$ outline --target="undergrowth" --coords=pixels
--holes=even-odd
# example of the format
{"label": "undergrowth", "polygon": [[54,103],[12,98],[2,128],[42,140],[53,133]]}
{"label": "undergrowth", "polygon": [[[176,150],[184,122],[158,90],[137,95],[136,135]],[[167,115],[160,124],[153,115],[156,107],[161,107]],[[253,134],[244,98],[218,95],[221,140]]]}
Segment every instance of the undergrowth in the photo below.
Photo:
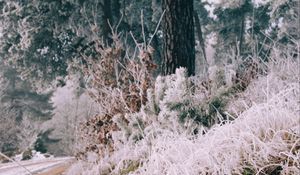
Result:
{"label": "undergrowth", "polygon": [[[87,134],[94,133],[94,137],[85,136],[95,145],[84,152],[85,157],[81,159],[70,169],[69,174],[158,174],[185,174],[189,175],[198,174],[299,174],[300,163],[299,102],[299,88],[298,69],[299,61],[288,54],[280,58],[275,53],[279,51],[274,50],[275,55],[270,57],[269,62],[262,62],[251,57],[253,66],[241,72],[237,69],[230,70],[237,73],[230,77],[226,77],[226,70],[216,72],[214,78],[205,79],[197,77],[187,77],[185,69],[177,69],[175,74],[166,76],[158,76],[152,85],[147,86],[146,90],[141,91],[146,100],[142,102],[136,110],[130,110],[126,106],[126,99],[124,105],[123,112],[107,113],[91,120],[86,124]],[[95,142],[95,138],[101,142]],[[112,106],[116,105],[109,101]]]}

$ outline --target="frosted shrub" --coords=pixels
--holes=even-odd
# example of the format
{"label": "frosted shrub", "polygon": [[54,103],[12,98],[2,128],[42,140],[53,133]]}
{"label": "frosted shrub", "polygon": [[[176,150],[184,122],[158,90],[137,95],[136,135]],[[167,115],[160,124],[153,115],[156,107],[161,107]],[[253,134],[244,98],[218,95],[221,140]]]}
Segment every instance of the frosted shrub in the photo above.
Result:
{"label": "frosted shrub", "polygon": [[[170,104],[174,105],[186,101],[197,109],[201,109],[201,102],[197,102],[197,98],[204,100],[203,103],[212,98],[219,97],[224,91],[225,87],[210,95],[206,96],[208,92],[202,90],[203,86],[195,83],[200,81],[186,77],[184,69],[178,69],[176,74],[157,78],[154,88],[147,91],[148,102],[137,113],[127,113],[125,116],[127,123],[116,115],[113,120],[120,129],[111,133],[114,141],[114,151],[95,162],[81,162],[75,168],[81,168],[84,174],[140,174],[144,175],[167,174],[181,175],[206,174],[272,174],[276,173],[287,174],[299,174],[300,157],[299,108],[299,81],[294,73],[298,61],[289,60],[291,64],[287,66],[286,62],[269,62],[268,76],[261,76],[250,83],[246,90],[238,95],[236,103],[244,104],[243,98],[250,98],[252,105],[241,111],[235,120],[223,120],[222,124],[217,123],[207,128],[197,122],[191,117],[181,121],[180,115],[184,108],[171,109]],[[282,82],[267,84],[262,90],[259,85],[271,77],[277,81],[282,79]],[[251,100],[249,93],[255,96]],[[261,91],[272,92],[268,94]],[[233,106],[228,105],[226,109]],[[199,132],[194,133],[195,129]]]}
{"label": "frosted shrub", "polygon": [[[147,97],[148,101],[141,109],[139,112],[126,114],[125,119],[129,122],[125,122],[119,117],[115,115],[114,120],[121,129],[120,133],[124,135],[126,139],[132,140],[132,144],[148,135],[154,136],[162,132],[166,131],[180,133],[186,132],[191,134],[208,127],[212,124],[215,116],[211,115],[210,111],[204,111],[203,106],[208,106],[204,104],[205,100],[199,101],[195,98],[200,96],[200,94],[195,95],[195,85],[193,83],[192,79],[187,77],[186,71],[184,68],[176,69],[176,73],[168,76],[162,77],[161,76],[157,77],[155,84],[154,89],[148,89]],[[128,140],[123,140],[123,142],[128,142]]]}
{"label": "frosted shrub", "polygon": [[[139,101],[139,108],[130,108],[131,100],[127,101],[121,94],[134,91],[127,91],[120,86],[110,86],[113,93],[107,95],[105,99],[100,94],[99,99],[104,99],[106,104],[112,98],[123,102],[124,107],[121,111],[99,115],[87,122],[88,126],[85,136],[94,144],[86,149],[86,161],[81,161],[78,165],[84,174],[174,174],[185,174],[189,175],[198,174],[295,174],[299,173],[300,138],[298,129],[300,119],[298,115],[299,109],[299,81],[297,77],[297,66],[300,61],[290,58],[280,59],[275,57],[268,63],[263,63],[252,58],[245,60],[236,69],[234,65],[225,66],[221,69],[212,70],[208,80],[197,77],[187,77],[185,69],[181,68],[177,69],[175,74],[157,77],[155,83],[142,88],[143,81],[133,86],[140,87],[138,93],[130,95],[140,98],[133,101]],[[135,77],[142,77],[138,70],[129,74]],[[91,152],[96,152],[101,158],[97,159]],[[113,95],[114,91],[123,93]]]}
{"label": "frosted shrub", "polygon": [[[272,89],[273,95],[269,96],[267,100],[261,101],[261,98],[266,97],[267,94],[257,99],[253,99],[253,103],[257,100],[257,104],[254,104],[241,114],[233,121],[229,121],[222,125],[215,125],[204,135],[198,135],[194,137],[185,133],[165,132],[152,141],[149,157],[133,174],[185,174],[189,175],[198,174],[275,174],[280,172],[282,174],[299,174],[300,156],[299,109],[299,84],[298,80],[294,78],[297,75],[293,75],[281,88]],[[277,74],[271,62],[269,75]],[[281,75],[287,74],[291,75],[294,69],[286,69],[284,74],[278,73]],[[287,65],[280,63],[277,68],[283,68]],[[261,80],[260,78],[252,83],[258,85]],[[251,85],[246,91],[255,88]],[[299,63],[292,61],[293,65],[297,65]],[[264,87],[267,92],[269,87]],[[281,82],[277,85],[281,86]]]}
{"label": "frosted shrub", "polygon": [[88,152],[94,152],[98,154],[99,158],[104,157],[107,152],[113,152],[115,149],[114,142],[112,139],[112,132],[116,131],[120,129],[112,119],[113,117],[117,117],[121,121],[127,124],[129,119],[125,116],[139,111],[142,105],[145,105],[147,100],[147,89],[153,86],[152,73],[156,67],[151,58],[152,51],[151,47],[137,46],[139,50],[138,53],[131,56],[130,52],[123,46],[123,42],[119,39],[118,34],[113,31],[113,42],[110,46],[106,46],[99,38],[95,43],[94,50],[95,54],[89,55],[83,55],[81,62],[85,64],[72,65],[73,67],[79,69],[84,75],[88,85],[89,94],[99,106],[99,114],[91,118],[86,122],[81,125],[80,130],[82,142],[86,143],[86,148],[79,152],[77,157],[85,159]]}
{"label": "frosted shrub", "polygon": [[[146,101],[140,106],[139,110],[126,110],[131,108],[125,104],[125,110],[121,107],[116,108],[119,112],[112,113],[108,112],[104,115],[99,115],[89,120],[82,129],[83,137],[86,143],[91,143],[86,149],[78,155],[83,156],[88,160],[88,152],[95,152],[103,157],[97,161],[96,165],[98,168],[94,169],[93,173],[97,174],[101,171],[115,173],[126,172],[130,172],[138,168],[145,159],[146,161],[151,153],[151,147],[157,143],[158,139],[167,133],[174,134],[178,137],[184,134],[187,140],[197,137],[197,133],[204,133],[214,124],[223,121],[224,115],[223,111],[228,100],[226,96],[231,87],[225,84],[215,86],[209,81],[206,82],[197,77],[188,77],[185,68],[178,68],[175,74],[164,76],[158,76],[152,89],[148,86]],[[114,97],[114,88],[111,88],[107,97],[102,100],[102,103],[111,105],[111,108],[106,108],[114,111],[114,105],[119,105],[104,100],[112,98],[119,101],[124,97],[116,93]],[[221,81],[225,81],[225,73],[221,71]],[[100,85],[106,88],[115,86]],[[125,92],[117,87],[118,92]],[[168,134],[165,139],[170,139]],[[104,97],[98,96],[99,100]],[[219,79],[215,80],[212,81],[219,81]],[[101,88],[99,85],[99,92]]]}
{"label": "frosted shrub", "polygon": [[291,54],[290,55],[288,51],[284,51],[288,54],[281,55],[282,51],[275,49],[272,52],[272,57],[268,58],[270,59],[269,63],[261,63],[265,65],[265,72],[267,72],[267,75],[258,76],[256,81],[251,81],[245,91],[235,98],[235,100],[231,100],[227,107],[228,112],[232,115],[237,116],[243,111],[255,104],[265,102],[277,94],[280,90],[285,89],[289,89],[289,85],[290,86],[299,81],[298,79],[299,73],[299,60],[293,58]]}
{"label": "frosted shrub", "polygon": [[[188,78],[185,69],[181,68],[176,70],[176,73],[165,77],[159,76],[156,80],[154,87],[147,90],[147,101],[138,112],[132,113],[126,113],[122,118],[122,114],[117,114],[112,118],[113,122],[107,125],[114,127],[99,127],[98,133],[111,133],[113,145],[111,146],[110,142],[104,142],[108,144],[104,147],[107,151],[94,167],[91,174],[107,172],[119,174],[119,173],[132,172],[143,164],[143,161],[147,159],[153,153],[152,147],[160,142],[185,135],[184,140],[192,142],[193,138],[197,138],[197,133],[203,133],[213,124],[217,121],[216,117],[221,114],[217,113],[215,108],[208,105],[214,105],[215,97],[220,93],[215,93],[207,94],[207,90],[203,90],[203,85],[196,83],[196,77]],[[108,117],[94,120],[103,123],[98,126],[103,126],[108,122]],[[95,144],[95,146],[87,151],[92,151],[99,148],[100,144]],[[97,127],[97,122],[93,121],[90,125]],[[89,139],[94,137],[86,136]],[[198,100],[200,96],[203,100]],[[100,134],[98,138],[103,138]]]}

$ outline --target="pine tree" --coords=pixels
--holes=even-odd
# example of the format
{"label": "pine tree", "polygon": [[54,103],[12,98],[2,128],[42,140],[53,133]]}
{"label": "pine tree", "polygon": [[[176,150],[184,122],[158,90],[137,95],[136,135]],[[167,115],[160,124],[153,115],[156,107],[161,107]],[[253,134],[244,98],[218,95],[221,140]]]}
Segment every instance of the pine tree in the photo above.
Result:
{"label": "pine tree", "polygon": [[[147,37],[154,32],[157,21],[152,21],[152,16],[151,1],[128,2],[117,0],[110,1],[104,0],[100,0],[96,2],[92,0],[82,1],[71,1],[67,0],[55,1],[42,1],[36,0],[30,1],[12,0],[0,2],[0,49],[0,53],[7,65],[11,65],[15,66],[18,72],[22,72],[22,77],[28,79],[35,85],[42,86],[41,89],[49,87],[59,77],[63,77],[67,75],[70,67],[68,67],[70,62],[77,62],[83,55],[87,56],[96,55],[95,46],[100,43],[110,45],[112,40],[111,31],[111,26],[115,31],[118,25],[118,31],[123,33],[124,38],[129,38],[126,47],[134,51],[135,43],[129,35],[129,31],[133,32],[140,42],[143,37],[137,33],[141,33],[141,7],[143,7],[144,15],[145,36]],[[158,43],[157,38],[154,38],[153,43]]]}
{"label": "pine tree", "polygon": [[13,0],[9,1],[2,1],[0,13],[1,33],[0,49],[1,57],[5,60],[6,64],[14,66],[18,72],[22,72],[22,76],[28,79],[30,76],[31,82],[43,80],[48,88],[49,83],[58,76],[66,75],[67,61],[74,56],[72,45],[75,35],[71,29],[67,27],[69,18],[72,13],[74,6],[66,1],[55,1],[51,2],[47,1],[28,1]]}

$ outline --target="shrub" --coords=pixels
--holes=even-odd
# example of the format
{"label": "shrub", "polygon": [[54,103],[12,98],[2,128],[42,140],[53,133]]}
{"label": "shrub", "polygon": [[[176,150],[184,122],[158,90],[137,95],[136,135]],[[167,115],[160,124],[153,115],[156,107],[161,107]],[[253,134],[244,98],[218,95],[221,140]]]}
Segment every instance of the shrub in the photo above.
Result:
{"label": "shrub", "polygon": [[[297,97],[300,95],[298,80],[296,78],[297,74],[292,74],[299,62],[290,62],[290,69],[284,69],[288,63],[284,61],[274,67],[274,62],[269,63],[269,69],[268,76],[264,76],[260,77],[249,86],[244,93],[239,95],[241,98],[250,92],[259,91],[251,94],[262,93],[260,87],[266,83],[266,78],[278,78],[287,74],[290,78],[284,79],[285,83],[275,82],[270,82],[269,86],[265,86],[267,92],[273,92],[262,96],[254,96],[254,98],[250,98],[252,105],[245,110],[233,121],[224,121],[224,123],[215,125],[204,134],[200,133],[194,136],[184,132],[180,133],[176,132],[162,132],[153,139],[149,148],[147,159],[141,159],[141,166],[133,174],[237,174],[299,174],[299,156],[300,152],[299,131],[296,129],[300,127],[299,122]],[[239,103],[244,103],[240,99]]]}
{"label": "shrub", "polygon": [[28,149],[24,151],[22,155],[22,159],[20,160],[28,160],[32,158],[33,157],[32,152],[32,150],[30,149]]}
{"label": "shrub", "polygon": [[97,54],[93,56],[89,55],[83,55],[83,65],[76,65],[83,73],[87,79],[89,94],[98,104],[101,112],[97,115],[81,125],[82,140],[86,145],[83,151],[78,154],[83,155],[90,151],[97,152],[102,158],[106,151],[112,152],[114,149],[114,143],[112,139],[112,132],[119,130],[118,126],[112,121],[113,116],[117,116],[126,123],[128,123],[128,119],[124,116],[128,113],[134,113],[139,111],[142,106],[146,104],[147,98],[147,89],[153,86],[152,73],[156,66],[153,62],[151,57],[152,51],[151,47],[142,46],[138,46],[139,52],[131,57],[129,57],[129,51],[125,50],[121,40],[118,38],[118,34],[113,32],[113,42],[111,46],[106,46],[102,43],[97,41],[94,48]]}
{"label": "shrub", "polygon": [[[95,160],[88,156],[86,162],[79,163],[81,170],[88,174],[228,174],[249,174],[258,173],[270,174],[274,173],[289,174],[298,174],[300,146],[298,128],[299,128],[298,105],[297,97],[300,93],[296,70],[299,62],[289,58],[265,63],[267,68],[264,74],[257,74],[242,90],[235,84],[216,85],[212,82],[194,77],[187,77],[184,69],[177,69],[175,74],[163,77],[158,76],[153,87],[147,90],[147,101],[138,111],[115,115],[109,119],[109,126],[114,126],[118,129],[110,129],[106,134],[111,138],[113,151],[109,151],[108,147],[103,151],[102,158]],[[95,122],[106,121],[101,118]],[[104,126],[102,122],[98,125]]]}

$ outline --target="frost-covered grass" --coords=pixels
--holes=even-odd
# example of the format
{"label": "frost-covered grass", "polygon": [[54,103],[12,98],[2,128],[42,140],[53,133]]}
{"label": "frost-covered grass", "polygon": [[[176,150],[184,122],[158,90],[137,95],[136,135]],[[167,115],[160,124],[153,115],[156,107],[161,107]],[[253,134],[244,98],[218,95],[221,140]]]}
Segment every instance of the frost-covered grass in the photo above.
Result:
{"label": "frost-covered grass", "polygon": [[260,77],[252,83],[244,93],[240,95],[239,103],[245,104],[242,99],[247,100],[251,105],[233,121],[227,121],[224,125],[217,124],[205,134],[192,137],[190,135],[167,132],[154,139],[150,148],[150,154],[146,161],[142,162],[142,166],[132,174],[239,174],[256,174],[263,173],[270,174],[275,172],[281,170],[281,174],[300,174],[300,131],[299,100],[300,90],[298,77],[299,73],[299,62],[290,60],[277,62],[273,61],[269,65],[268,75]]}
{"label": "frost-covered grass", "polygon": [[273,59],[267,64],[268,70],[267,68],[267,76],[259,76],[257,80],[251,82],[246,90],[235,99],[230,102],[227,108],[231,113],[231,114],[238,115],[240,114],[238,113],[247,109],[254,104],[259,104],[267,101],[277,95],[281,90],[288,89],[290,85],[297,84],[297,82],[299,86],[299,77],[300,71],[299,66],[299,59],[295,60],[289,58],[289,59]]}
{"label": "frost-covered grass", "polygon": [[[153,98],[149,90],[149,102],[140,112],[128,115],[129,124],[123,126],[121,121],[114,120],[121,127],[121,131],[115,132],[113,136],[115,143],[115,151],[100,159],[93,153],[89,153],[86,161],[79,161],[70,169],[69,174],[139,174],[143,175],[164,174],[180,175],[207,174],[275,174],[300,174],[300,110],[299,61],[292,58],[286,59],[270,60],[267,64],[266,75],[262,75],[252,81],[244,92],[235,95],[224,108],[227,115],[234,116],[235,120],[224,120],[209,127],[198,127],[198,133],[193,132],[196,127],[190,120],[185,120],[184,124],[180,123],[178,119],[183,111],[189,111],[185,108],[199,106],[197,99],[205,100],[197,90],[184,92],[189,88],[189,84],[179,71],[174,75],[164,78],[160,77],[157,81],[159,86],[155,86]],[[170,107],[170,102],[182,104],[177,111]],[[211,92],[212,97],[215,92]]]}
{"label": "frost-covered grass", "polygon": [[[227,123],[222,126],[218,125],[211,129],[205,134],[191,139],[183,134],[180,135],[172,133],[167,133],[162,135],[153,142],[151,149],[151,153],[146,163],[137,170],[136,174],[211,174],[242,174],[246,172],[251,172],[256,173],[265,171],[272,172],[271,170],[281,166],[283,174],[299,174],[300,153],[299,148],[300,144],[299,129],[299,113],[296,112],[297,108],[299,92],[299,86],[295,85],[283,90],[267,102],[255,105],[243,113],[235,120]],[[294,107],[294,111],[290,109]]]}

